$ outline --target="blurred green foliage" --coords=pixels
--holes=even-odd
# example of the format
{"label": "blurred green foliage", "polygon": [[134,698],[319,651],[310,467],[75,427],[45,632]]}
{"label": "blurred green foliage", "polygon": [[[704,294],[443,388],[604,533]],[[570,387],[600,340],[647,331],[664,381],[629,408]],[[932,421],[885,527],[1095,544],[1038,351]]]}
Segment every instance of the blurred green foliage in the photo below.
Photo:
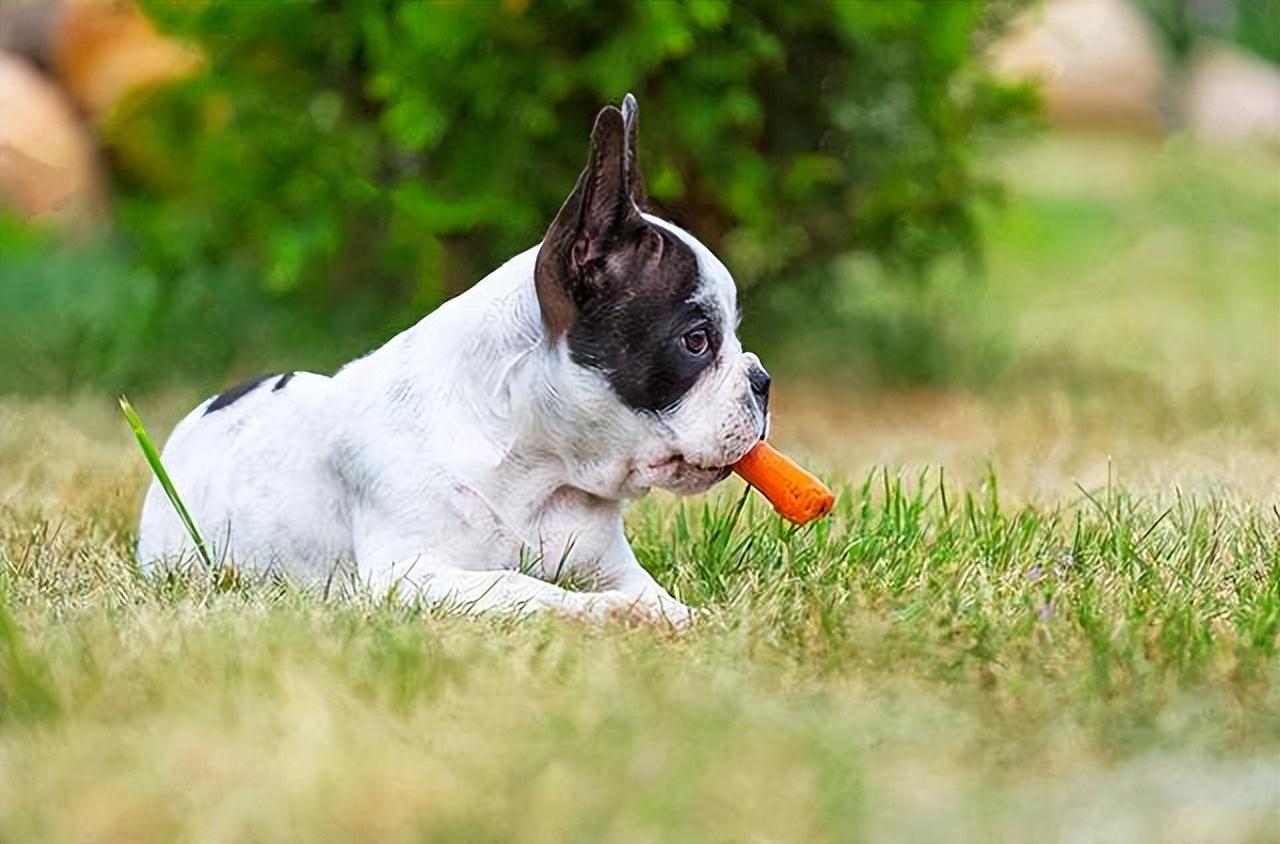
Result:
{"label": "blurred green foliage", "polygon": [[785,278],[798,263],[821,262],[856,245],[916,274],[940,255],[974,247],[971,208],[986,187],[972,159],[980,131],[1027,110],[1028,93],[993,83],[973,61],[973,46],[996,21],[976,2],[815,3],[729,2],[602,4],[555,0],[535,3],[153,4],[147,8],[165,29],[199,45],[209,58],[208,73],[164,92],[112,126],[127,191],[125,223],[151,265],[161,269],[239,258],[260,269],[265,289],[336,302],[360,290],[418,313],[538,240],[583,165],[590,124],[599,106],[634,90],[641,104],[641,158],[654,204],[722,250],[743,284]]}
{"label": "blurred green foliage", "polygon": [[[641,104],[641,160],[654,210],[689,228],[721,254],[744,289],[801,288],[800,311],[817,310],[833,290],[835,259],[852,251],[872,257],[897,284],[921,281],[942,256],[976,256],[975,209],[993,190],[976,157],[983,139],[1018,122],[1035,107],[1031,89],[995,83],[975,57],[1023,1],[779,3],[763,0],[600,4],[571,0],[500,2],[143,3],[160,28],[198,47],[207,57],[202,74],[119,105],[103,130],[115,184],[115,239],[105,254],[80,259],[105,270],[95,284],[131,288],[102,305],[88,335],[137,332],[141,357],[117,349],[119,362],[75,369],[122,386],[151,381],[153,360],[218,375],[256,343],[319,334],[334,355],[349,354],[408,324],[539,238],[583,166],[590,126],[598,109],[632,90]],[[190,345],[192,315],[213,336],[199,355]],[[285,329],[264,322],[268,312],[287,316]],[[788,298],[761,295],[760,302],[782,308]],[[756,325],[804,322],[775,320],[756,312]]]}
{"label": "blurred green foliage", "polygon": [[210,390],[221,383],[229,370],[245,359],[258,364],[269,359],[282,368],[297,353],[299,365],[336,365],[371,337],[346,337],[346,349],[331,349],[335,318],[307,303],[288,303],[264,297],[249,273],[216,264],[194,264],[164,275],[145,265],[122,236],[97,237],[67,245],[64,232],[26,222],[10,214],[0,213],[0,391],[69,391],[89,384],[119,390],[191,381]]}

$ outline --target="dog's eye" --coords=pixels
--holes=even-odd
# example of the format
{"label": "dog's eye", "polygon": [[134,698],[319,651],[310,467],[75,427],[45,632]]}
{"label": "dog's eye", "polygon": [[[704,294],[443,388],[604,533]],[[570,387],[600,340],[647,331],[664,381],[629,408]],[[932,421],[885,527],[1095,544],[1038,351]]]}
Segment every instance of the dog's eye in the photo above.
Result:
{"label": "dog's eye", "polygon": [[686,349],[692,354],[696,356],[700,356],[706,352],[709,346],[709,339],[708,332],[704,329],[698,328],[687,333],[683,336],[682,341]]}

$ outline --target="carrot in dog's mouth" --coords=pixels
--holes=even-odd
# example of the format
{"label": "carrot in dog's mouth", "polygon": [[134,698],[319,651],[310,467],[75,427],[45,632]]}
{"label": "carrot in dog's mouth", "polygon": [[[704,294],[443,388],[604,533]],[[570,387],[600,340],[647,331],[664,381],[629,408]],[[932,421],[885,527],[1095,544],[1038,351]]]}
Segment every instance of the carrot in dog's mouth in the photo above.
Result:
{"label": "carrot in dog's mouth", "polygon": [[765,496],[781,516],[798,525],[804,525],[829,513],[834,505],[835,497],[831,490],[816,477],[762,440],[733,466],[733,470],[747,483]]}

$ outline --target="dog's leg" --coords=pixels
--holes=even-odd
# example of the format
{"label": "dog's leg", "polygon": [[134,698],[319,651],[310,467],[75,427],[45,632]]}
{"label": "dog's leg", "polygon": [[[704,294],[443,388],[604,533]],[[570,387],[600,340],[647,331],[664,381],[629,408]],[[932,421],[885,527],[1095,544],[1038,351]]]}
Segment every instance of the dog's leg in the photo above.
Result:
{"label": "dog's leg", "polygon": [[638,607],[635,598],[619,590],[599,592],[573,592],[516,571],[469,571],[440,567],[430,567],[418,572],[406,574],[385,585],[374,579],[369,585],[379,593],[393,588],[403,597],[419,596],[428,604],[442,606],[468,613],[503,612],[526,615],[541,611],[549,611],[565,615],[599,619],[629,614]]}
{"label": "dog's leg", "polygon": [[542,611],[598,619],[627,616],[640,617],[680,626],[687,622],[691,611],[655,582],[637,561],[618,520],[608,551],[597,567],[603,591],[575,592],[514,570],[463,570],[414,550],[422,548],[424,543],[408,535],[367,532],[356,548],[359,575],[374,595],[381,596],[393,591],[402,598],[421,598],[428,604],[448,606],[466,612],[502,611],[524,615]]}
{"label": "dog's leg", "polygon": [[614,588],[641,607],[647,615],[678,627],[683,627],[692,619],[693,609],[678,600],[660,585],[636,562],[610,581]]}
{"label": "dog's leg", "polygon": [[549,611],[572,616],[599,618],[628,614],[638,609],[635,597],[619,590],[596,592],[572,592],[542,580],[508,569],[474,571],[457,568],[411,550],[417,543],[404,536],[390,538],[367,535],[356,551],[359,576],[372,594],[381,597],[390,593],[407,600],[420,598],[428,604],[444,606],[468,613],[496,611],[525,615],[541,611]]}
{"label": "dog's leg", "polygon": [[625,536],[619,521],[616,535],[611,545],[609,557],[601,566],[602,579],[605,584],[629,597],[649,615],[658,620],[663,620],[677,627],[685,626],[692,618],[693,610],[675,598],[655,580],[639,562]]}

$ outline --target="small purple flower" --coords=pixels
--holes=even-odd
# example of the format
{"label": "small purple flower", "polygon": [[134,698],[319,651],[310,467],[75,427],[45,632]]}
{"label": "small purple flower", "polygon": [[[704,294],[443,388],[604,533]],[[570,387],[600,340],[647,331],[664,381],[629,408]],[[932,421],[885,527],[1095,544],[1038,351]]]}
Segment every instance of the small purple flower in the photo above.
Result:
{"label": "small purple flower", "polygon": [[1073,553],[1068,549],[1064,549],[1061,553],[1058,560],[1054,565],[1053,570],[1055,577],[1060,579],[1066,576],[1075,565],[1075,559]]}
{"label": "small purple flower", "polygon": [[1054,616],[1054,608],[1052,602],[1046,601],[1037,607],[1037,616],[1041,622],[1049,622]]}
{"label": "small purple flower", "polygon": [[1037,564],[1030,567],[1025,573],[1025,577],[1029,583],[1033,584],[1041,580],[1044,576],[1044,572],[1041,566]]}

